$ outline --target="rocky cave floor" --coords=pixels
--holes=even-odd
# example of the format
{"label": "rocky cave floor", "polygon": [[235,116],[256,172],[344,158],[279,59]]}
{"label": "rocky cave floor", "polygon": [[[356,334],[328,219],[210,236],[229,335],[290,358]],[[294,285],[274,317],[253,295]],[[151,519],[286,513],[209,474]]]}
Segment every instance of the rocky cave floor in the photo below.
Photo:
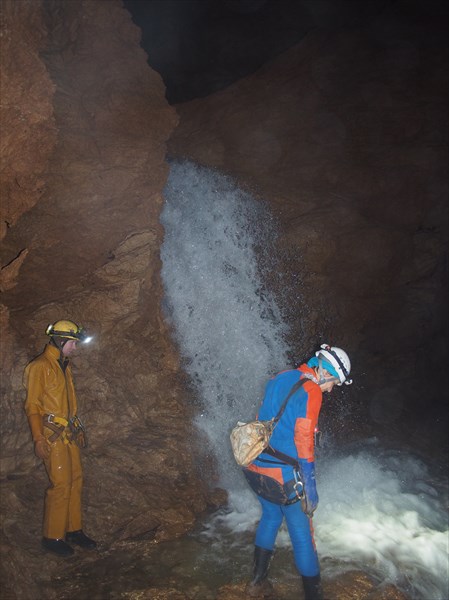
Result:
{"label": "rocky cave floor", "polygon": [[[97,600],[242,600],[248,598],[245,590],[247,581],[235,581],[217,586],[213,579],[222,579],[221,573],[209,574],[207,579],[196,573],[194,567],[187,573],[185,561],[181,561],[190,545],[185,537],[178,540],[156,543],[150,540],[130,540],[113,544],[100,543],[97,551],[75,550],[75,555],[68,559],[56,558],[41,550],[39,543],[39,527],[33,522],[30,514],[25,528],[16,531],[14,547],[10,547],[6,560],[14,560],[26,564],[23,581],[19,576],[13,588],[3,588],[2,600],[33,597],[37,600],[67,600],[74,598]],[[324,597],[329,600],[407,600],[407,596],[390,584],[384,584],[360,571],[350,571],[330,579],[323,579]],[[279,577],[279,558],[273,560],[271,580],[273,586],[272,600],[290,600],[303,598],[301,583],[296,573],[291,556],[285,555],[285,567],[290,569],[288,576]],[[36,590],[36,596],[22,595],[20,591],[30,577]],[[38,491],[37,480],[28,489],[30,500]],[[251,569],[251,557],[248,555],[248,576]],[[22,554],[21,560],[16,559],[18,553]],[[195,562],[195,557],[190,556],[189,560]]]}
{"label": "rocky cave floor", "polygon": [[[3,569],[9,573],[21,571],[22,576],[6,583],[1,596],[2,600],[15,600],[21,598],[30,598],[37,600],[62,600],[76,598],[95,600],[242,600],[248,597],[245,590],[247,581],[238,575],[247,571],[249,577],[251,569],[251,556],[233,556],[230,548],[229,562],[215,573],[207,572],[200,566],[202,549],[189,533],[172,540],[157,542],[151,531],[132,539],[122,539],[107,532],[103,537],[89,528],[87,516],[86,532],[99,540],[98,550],[89,552],[75,547],[75,555],[65,560],[44,552],[40,546],[40,521],[35,518],[43,510],[43,492],[46,482],[44,469],[39,464],[31,475],[22,478],[19,474],[2,483],[2,499],[22,513],[20,519],[15,515],[5,520],[2,537],[4,562]],[[323,578],[324,597],[329,600],[407,600],[408,596],[392,585],[377,581],[364,572],[352,570],[329,579]],[[301,583],[294,566],[291,550],[281,548],[276,553],[270,569],[274,600],[303,599]],[[199,517],[193,529],[199,530],[210,516],[214,508]],[[401,447],[405,448],[405,441],[398,430],[397,440]],[[420,455],[430,458],[429,449],[424,449]],[[252,534],[248,533],[248,548],[250,548]],[[85,506],[88,513],[91,507]]]}

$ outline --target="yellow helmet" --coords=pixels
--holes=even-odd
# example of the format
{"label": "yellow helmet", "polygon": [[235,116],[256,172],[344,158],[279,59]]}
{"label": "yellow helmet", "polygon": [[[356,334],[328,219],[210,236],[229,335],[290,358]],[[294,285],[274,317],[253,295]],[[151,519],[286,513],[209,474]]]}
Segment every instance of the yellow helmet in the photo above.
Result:
{"label": "yellow helmet", "polygon": [[56,337],[83,342],[88,342],[92,339],[87,335],[83,328],[72,321],[68,320],[59,320],[53,324],[49,324],[46,330],[46,335],[52,337]]}

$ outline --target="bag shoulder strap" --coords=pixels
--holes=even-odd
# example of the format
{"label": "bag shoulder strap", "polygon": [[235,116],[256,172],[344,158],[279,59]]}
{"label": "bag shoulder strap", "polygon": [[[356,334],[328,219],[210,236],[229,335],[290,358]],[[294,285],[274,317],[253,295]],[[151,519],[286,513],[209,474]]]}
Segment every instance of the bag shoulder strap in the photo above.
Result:
{"label": "bag shoulder strap", "polygon": [[263,453],[268,454],[278,459],[282,462],[288,464],[292,466],[299,471],[300,465],[299,461],[288,455],[276,450],[269,445],[264,449]]}
{"label": "bag shoulder strap", "polygon": [[294,384],[289,393],[285,399],[278,413],[274,419],[273,420],[273,424],[275,425],[279,421],[283,414],[286,408],[288,402],[292,395],[305,383],[309,379],[305,378],[301,378],[303,379],[300,379]]}
{"label": "bag shoulder strap", "polygon": [[[299,469],[300,467],[298,460],[275,449],[268,445],[263,452],[277,458],[283,462],[292,466],[296,469]],[[305,384],[308,378],[300,378],[293,386],[290,391],[288,395],[284,401],[277,415],[273,420],[273,429],[282,416],[286,408],[288,402],[292,395]]]}

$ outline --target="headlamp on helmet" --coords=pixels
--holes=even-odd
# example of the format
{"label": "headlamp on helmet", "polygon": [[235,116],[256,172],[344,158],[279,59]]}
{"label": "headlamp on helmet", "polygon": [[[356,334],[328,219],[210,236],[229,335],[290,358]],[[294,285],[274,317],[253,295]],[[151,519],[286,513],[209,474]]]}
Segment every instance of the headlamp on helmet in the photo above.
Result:
{"label": "headlamp on helmet", "polygon": [[53,324],[49,324],[46,330],[46,336],[62,338],[68,340],[72,340],[83,343],[89,343],[92,339],[83,328],[72,321],[68,320],[59,320]]}

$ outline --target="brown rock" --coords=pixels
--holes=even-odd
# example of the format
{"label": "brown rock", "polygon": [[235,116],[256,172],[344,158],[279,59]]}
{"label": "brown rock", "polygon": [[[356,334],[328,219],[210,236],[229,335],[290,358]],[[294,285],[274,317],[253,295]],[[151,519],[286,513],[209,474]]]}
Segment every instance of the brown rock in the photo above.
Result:
{"label": "brown rock", "polygon": [[[196,514],[206,508],[207,492],[196,473],[189,412],[184,405],[177,355],[162,317],[159,249],[162,237],[159,215],[168,167],[165,160],[167,139],[178,121],[175,110],[167,105],[161,77],[149,68],[139,44],[140,34],[120,0],[50,1],[2,2],[2,188],[2,223],[8,223],[1,251],[3,302],[1,312],[2,360],[1,405],[1,469],[7,501],[14,514],[21,513],[21,535],[13,520],[6,523],[4,545],[11,559],[4,563],[2,582],[20,598],[52,597],[51,584],[43,593],[37,583],[44,490],[48,482],[42,466],[33,453],[33,446],[23,410],[22,372],[27,362],[44,348],[46,324],[65,317],[81,323],[96,336],[94,342],[73,360],[80,415],[86,426],[90,445],[84,454],[86,531],[105,547],[130,539],[161,540],[182,535],[192,524]],[[58,562],[49,559],[41,580],[48,583]],[[15,573],[25,573],[19,582]]]}
{"label": "brown rock", "polygon": [[1,200],[0,205],[0,239],[4,238],[8,228],[13,226],[24,212],[30,209],[39,199],[45,187],[45,180],[43,176],[56,141],[56,133],[52,100],[54,88],[46,68],[39,55],[45,45],[46,35],[41,4],[32,0],[23,0],[19,9],[16,0],[4,0],[1,5],[1,80],[0,84],[1,98],[0,112],[1,134],[0,154],[2,167],[0,177]]}

